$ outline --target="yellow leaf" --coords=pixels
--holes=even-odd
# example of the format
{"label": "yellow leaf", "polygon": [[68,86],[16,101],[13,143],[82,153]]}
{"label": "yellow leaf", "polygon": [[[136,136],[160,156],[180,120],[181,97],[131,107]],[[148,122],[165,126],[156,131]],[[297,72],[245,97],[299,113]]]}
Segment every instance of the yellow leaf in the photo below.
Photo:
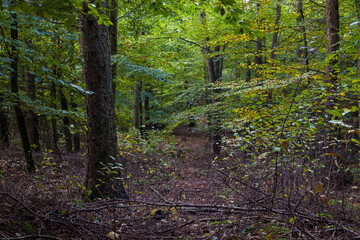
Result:
{"label": "yellow leaf", "polygon": [[282,145],[283,150],[287,152],[287,147],[288,149],[289,144],[286,140],[282,139],[280,141],[281,147]]}
{"label": "yellow leaf", "polygon": [[337,153],[326,153],[323,155],[336,157],[342,157]]}
{"label": "yellow leaf", "polygon": [[315,193],[316,193],[320,192],[323,188],[323,183],[321,182],[319,182],[316,187],[315,189]]}
{"label": "yellow leaf", "polygon": [[119,234],[116,233],[112,231],[113,232],[109,232],[106,236],[113,240],[119,239],[120,235],[119,237]]}

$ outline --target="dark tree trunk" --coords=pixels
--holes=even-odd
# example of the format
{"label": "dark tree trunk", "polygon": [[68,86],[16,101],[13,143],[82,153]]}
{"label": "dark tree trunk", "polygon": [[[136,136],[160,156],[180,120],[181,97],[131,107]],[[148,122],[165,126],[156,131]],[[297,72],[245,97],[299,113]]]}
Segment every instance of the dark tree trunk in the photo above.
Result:
{"label": "dark tree trunk", "polygon": [[[33,150],[35,151],[39,151],[40,149],[39,129],[38,131],[39,123],[39,121],[36,113],[31,109],[27,112],[26,116],[26,120],[29,137],[29,140]],[[35,75],[31,74],[27,69],[25,73],[26,85],[26,90],[27,96],[33,101],[37,100],[36,99],[36,94]]]}
{"label": "dark tree trunk", "polygon": [[[80,136],[80,134],[77,130],[73,135],[72,133],[73,141],[73,151],[75,152],[79,152],[80,150],[81,141]],[[74,112],[77,108],[77,104],[73,102],[72,98],[71,101],[71,107]],[[75,129],[78,129],[80,124],[73,120],[73,124]]]}
{"label": "dark tree trunk", "polygon": [[133,124],[136,129],[140,129],[140,113],[142,105],[140,96],[141,90],[141,86],[138,82],[134,88],[134,99],[133,120]]}
{"label": "dark tree trunk", "polygon": [[[255,57],[254,62],[256,67],[255,72],[255,77],[258,78],[262,76],[261,72],[263,61],[263,47],[264,49],[263,43],[264,39],[262,38],[256,37],[255,42]],[[257,12],[259,12],[261,7],[260,3],[256,3],[256,8]],[[259,20],[259,24],[260,26],[262,21],[260,18]]]}
{"label": "dark tree trunk", "polygon": [[35,163],[32,154],[32,152],[28,137],[27,131],[25,123],[24,116],[21,110],[19,98],[18,77],[18,62],[19,62],[16,43],[18,39],[18,25],[17,18],[15,14],[13,14],[13,21],[11,24],[11,37],[12,41],[11,52],[11,59],[12,57],[11,68],[10,85],[11,91],[15,97],[14,102],[14,109],[15,115],[17,122],[18,130],[20,135],[25,158],[25,170],[27,173],[31,173],[35,172]]}
{"label": "dark tree trunk", "polygon": [[[213,84],[221,80],[223,67],[223,58],[220,53],[221,50],[224,51],[225,47],[224,45],[222,49],[218,46],[213,47],[208,44],[209,38],[207,37],[204,41],[203,53],[206,57],[207,69],[207,75],[211,90],[210,90],[208,95],[209,97],[208,102],[213,104],[217,102],[216,94],[220,93],[220,89],[214,89],[215,85]],[[210,133],[210,141],[212,146],[212,150],[215,155],[219,154],[221,150],[221,118],[218,109],[215,109],[208,113],[208,125]],[[200,19],[203,25],[205,24],[206,16],[204,12],[200,12]]]}
{"label": "dark tree trunk", "polygon": [[[340,39],[339,34],[339,5],[338,0],[326,0],[326,12],[327,34],[328,45],[327,48],[327,56],[331,55],[336,54],[339,49],[339,43]],[[338,56],[333,56],[328,62],[327,66],[325,68],[325,81],[332,86],[328,87],[329,98],[327,102],[327,108],[333,108],[335,102],[335,98],[334,96],[336,91],[337,79],[337,70],[335,66],[338,62]]]}
{"label": "dark tree trunk", "polygon": [[276,49],[278,46],[278,40],[279,30],[281,15],[281,1],[283,0],[277,0],[276,5],[276,10],[275,23],[273,35],[272,40],[272,47],[271,45],[272,50],[271,55],[271,59],[275,60],[277,58],[276,53]]}
{"label": "dark tree trunk", "polygon": [[[56,154],[60,155],[60,151],[58,147],[58,138],[59,140],[57,129],[57,116],[54,116],[54,114],[52,114],[51,117],[52,136],[54,151],[55,149]],[[56,93],[57,93],[56,89],[56,85],[53,80],[51,87],[51,102],[50,104],[52,109],[57,109],[56,102],[55,104],[56,98]],[[56,70],[55,72],[54,71],[56,77]]]}
{"label": "dark tree trunk", "polygon": [[[109,29],[110,33],[110,46],[111,56],[118,54],[117,53],[117,31],[118,5],[117,0],[109,0],[111,1],[110,10],[110,21],[114,24],[112,25],[111,25]],[[113,63],[112,66],[112,76],[114,87],[113,86],[114,93],[115,95],[115,88],[116,70],[117,66],[116,63]]]}
{"label": "dark tree trunk", "polygon": [[145,91],[144,104],[144,119],[145,125],[150,123],[150,96],[149,98],[150,91],[148,90]]}
{"label": "dark tree trunk", "polygon": [[298,59],[300,63],[305,65],[305,71],[308,72],[309,70],[309,53],[307,39],[307,35],[305,25],[305,19],[303,9],[303,1],[301,0],[297,0],[296,7],[296,11],[298,15],[297,20],[297,21],[301,35],[302,33],[302,38],[303,44],[298,47],[297,51]]}
{"label": "dark tree trunk", "polygon": [[[118,16],[118,0],[109,0],[111,1],[110,10],[110,20],[112,23],[109,28],[110,42],[110,55],[112,56],[117,54],[117,32],[118,28],[117,24],[118,24],[117,20]],[[111,99],[112,103],[111,103],[113,111],[112,112],[113,116],[111,117],[114,119],[112,129],[115,129],[110,133],[112,133],[112,137],[114,142],[117,144],[117,132],[116,121],[115,109],[116,87],[116,78],[117,74],[116,73],[117,65],[115,62],[111,65],[112,85],[112,94]],[[118,154],[118,156],[122,164],[124,165],[126,164],[125,159],[124,157],[120,156],[120,154]]]}
{"label": "dark tree trunk", "polygon": [[[72,152],[72,138],[70,128],[70,121],[69,117],[65,115],[63,118],[63,124],[64,124],[63,128],[65,139],[66,152]],[[63,90],[60,90],[59,92],[61,107],[61,109],[67,112],[69,110],[68,107],[68,102],[63,92]]]}
{"label": "dark tree trunk", "polygon": [[[358,126],[354,126],[360,129],[360,95],[358,95],[358,121],[357,119],[358,123]],[[358,11],[358,18],[359,22],[358,26],[360,29],[360,0],[356,0]],[[358,48],[358,76],[360,79],[360,45]],[[358,133],[358,138],[359,140],[360,136]],[[359,33],[359,38],[360,36],[360,31]]]}
{"label": "dark tree trunk", "polygon": [[[272,48],[271,54],[271,58],[272,60],[276,60],[277,56],[276,54],[276,50],[279,44],[278,43],[279,28],[281,15],[281,1],[283,0],[277,0],[276,4],[276,8],[275,25],[273,35],[271,48]],[[267,99],[268,99],[268,103],[271,104],[272,100],[272,91],[273,90],[269,89]]]}
{"label": "dark tree trunk", "polygon": [[[111,71],[109,33],[109,28],[103,25],[98,25],[97,21],[92,15],[87,15],[83,20],[83,33],[84,74],[84,78],[87,90],[95,93],[86,95],[87,125],[88,129],[87,138],[87,172],[85,185],[88,192],[87,197],[91,200],[97,198],[127,198],[124,188],[122,184],[120,169],[120,160],[116,142],[113,136],[115,123],[115,118],[113,100],[114,92],[113,88]],[[83,8],[84,12],[88,12],[87,3],[83,3]],[[105,9],[108,7],[107,0],[101,3]]]}
{"label": "dark tree trunk", "polygon": [[9,133],[9,128],[10,128],[8,119],[8,115],[4,108],[3,104],[4,100],[1,92],[0,94],[0,145],[1,147],[5,147],[9,146],[10,142]]}

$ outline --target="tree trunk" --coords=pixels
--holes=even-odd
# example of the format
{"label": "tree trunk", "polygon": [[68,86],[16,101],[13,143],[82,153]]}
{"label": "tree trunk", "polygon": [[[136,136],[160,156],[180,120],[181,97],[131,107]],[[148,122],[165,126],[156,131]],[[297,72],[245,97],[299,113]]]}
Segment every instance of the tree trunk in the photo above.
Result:
{"label": "tree trunk", "polygon": [[296,11],[298,15],[297,20],[300,32],[302,35],[303,46],[301,43],[297,50],[298,59],[300,63],[305,65],[305,71],[308,72],[309,70],[309,53],[307,39],[307,35],[305,25],[305,19],[303,9],[303,4],[302,0],[297,0],[296,7]]}
{"label": "tree trunk", "polygon": [[[278,46],[278,41],[279,29],[281,14],[281,1],[283,0],[277,0],[276,5],[276,10],[275,23],[273,35],[271,49],[272,47],[271,58],[272,60],[276,60],[277,56],[276,55],[276,50]],[[267,99],[269,104],[273,103],[272,102],[272,89],[269,89]]]}
{"label": "tree trunk", "polygon": [[276,5],[276,10],[275,23],[273,35],[272,40],[272,47],[271,45],[272,50],[271,55],[271,59],[275,60],[277,58],[276,53],[276,49],[278,46],[278,40],[279,30],[281,14],[281,4],[282,0],[277,0]]}
{"label": "tree trunk", "polygon": [[[79,152],[80,150],[81,139],[80,138],[80,134],[77,130],[73,135],[72,133],[73,141],[73,152]],[[77,105],[74,101],[73,103],[73,99],[71,99],[71,107],[74,112],[77,108]],[[74,128],[77,129],[79,128],[79,123],[78,123],[75,121],[73,121]]]}
{"label": "tree trunk", "polygon": [[[262,38],[256,37],[255,40],[255,57],[254,62],[256,67],[255,72],[255,77],[257,78],[261,77],[261,70],[263,62],[263,54],[262,56],[263,48],[264,48],[263,43],[264,39]],[[257,12],[259,12],[261,7],[260,3],[256,3],[256,8]],[[257,20],[260,22],[257,24],[261,25],[262,20]]]}
{"label": "tree trunk", "polygon": [[32,152],[28,137],[27,131],[24,119],[24,116],[21,110],[19,98],[18,79],[18,61],[19,63],[18,54],[18,50],[16,46],[16,42],[18,39],[18,25],[17,18],[16,14],[12,14],[13,20],[11,24],[11,37],[12,41],[11,50],[11,55],[12,61],[10,66],[11,68],[10,85],[11,91],[15,97],[14,102],[14,110],[18,128],[21,139],[22,145],[24,151],[25,161],[25,170],[27,173],[31,173],[35,172],[35,163],[32,154]]}
{"label": "tree trunk", "polygon": [[[86,95],[87,124],[88,131],[87,136],[87,172],[85,185],[87,190],[84,196],[91,200],[98,198],[128,198],[122,185],[120,160],[116,142],[113,136],[115,123],[115,117],[113,101],[113,88],[111,71],[109,35],[109,28],[104,25],[98,25],[97,20],[91,15],[83,16],[84,78],[87,90],[94,93]],[[89,12],[86,1],[83,5],[84,12]],[[101,3],[105,9],[108,7],[108,0]]]}
{"label": "tree trunk", "polygon": [[[117,31],[118,5],[117,0],[109,0],[111,1],[110,12],[110,21],[114,24],[112,25],[111,25],[109,30],[110,32],[110,46],[111,56],[118,54],[117,53]],[[115,88],[116,70],[117,66],[116,63],[113,63],[112,66],[112,78],[114,86],[113,89],[115,95]]]}
{"label": "tree trunk", "polygon": [[[29,141],[34,151],[39,151],[40,149],[39,130],[38,132],[39,121],[36,113],[31,109],[27,112],[26,116],[26,120],[29,137]],[[37,100],[36,99],[36,92],[35,77],[34,75],[30,73],[28,69],[25,70],[26,90],[27,96],[33,101]]]}
{"label": "tree trunk", "polygon": [[140,116],[141,102],[140,94],[141,92],[141,88],[140,83],[137,83],[135,87],[134,88],[134,101],[133,124],[136,129],[140,129]]}
{"label": "tree trunk", "polygon": [[[222,50],[220,46],[211,47],[213,46],[208,45],[209,38],[207,37],[204,42],[203,52],[206,58],[207,74],[208,81],[210,85],[211,90],[207,92],[209,92],[208,97],[209,95],[208,104],[215,104],[217,101],[215,94],[220,93],[220,89],[214,89],[215,85],[214,84],[221,79],[222,75],[223,65],[223,57],[219,54],[213,55],[214,53],[218,53]],[[208,124],[210,135],[209,139],[212,146],[212,150],[215,155],[219,154],[221,150],[221,130],[220,126],[221,126],[220,114],[218,109],[214,109],[209,112],[207,117],[208,119]],[[203,11],[200,14],[200,19],[202,24],[205,25],[205,19],[206,15]],[[225,48],[223,45],[223,52]]]}
{"label": "tree trunk", "polygon": [[[357,127],[360,129],[360,95],[358,95],[358,126],[354,126]],[[360,79],[360,45],[358,48],[358,76]],[[358,26],[360,29],[360,0],[357,0],[358,16],[359,23]],[[360,136],[358,133],[358,138],[360,138]],[[360,36],[360,31],[359,33],[359,38]]]}
{"label": "tree trunk", "polygon": [[329,97],[326,105],[328,109],[334,108],[335,102],[335,96],[337,81],[337,70],[335,66],[338,62],[337,52],[339,49],[339,43],[340,39],[339,34],[339,5],[338,0],[326,0],[326,12],[327,34],[328,45],[327,48],[327,55],[328,57],[335,54],[335,56],[332,56],[325,68],[325,81],[329,84],[328,91]]}
{"label": "tree trunk", "polygon": [[[72,138],[70,128],[70,121],[69,117],[65,115],[63,118],[63,124],[64,124],[63,128],[65,139],[66,152],[72,152]],[[60,90],[59,92],[61,107],[62,110],[67,112],[68,110],[68,103],[66,98],[63,92],[63,90]]]}
{"label": "tree trunk", "polygon": [[9,124],[7,112],[5,110],[3,106],[4,99],[2,95],[2,93],[0,93],[0,147],[5,147],[9,146],[10,142],[9,133]]}
{"label": "tree trunk", "polygon": [[149,96],[150,92],[148,88],[145,92],[144,103],[144,121],[145,125],[150,123],[150,100]]}
{"label": "tree trunk", "polygon": [[[57,118],[52,113],[51,118],[52,135],[53,145],[54,149],[57,155],[58,154],[60,157],[60,151],[58,147],[58,138],[59,140],[57,129]],[[50,104],[51,108],[56,109],[57,109],[55,101],[56,99],[56,85],[54,81],[53,81],[51,85],[51,102]],[[54,75],[56,76],[57,75],[56,71],[54,71]]]}

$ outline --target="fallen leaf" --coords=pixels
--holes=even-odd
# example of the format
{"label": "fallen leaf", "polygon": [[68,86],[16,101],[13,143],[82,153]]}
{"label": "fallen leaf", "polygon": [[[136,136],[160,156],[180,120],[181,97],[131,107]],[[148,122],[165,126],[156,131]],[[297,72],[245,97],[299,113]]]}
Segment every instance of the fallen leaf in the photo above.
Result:
{"label": "fallen leaf", "polygon": [[315,193],[316,193],[320,192],[323,188],[323,183],[321,182],[319,182],[316,187],[315,189]]}
{"label": "fallen leaf", "polygon": [[322,200],[325,205],[328,205],[329,199],[329,197],[325,195],[320,195],[320,199]]}

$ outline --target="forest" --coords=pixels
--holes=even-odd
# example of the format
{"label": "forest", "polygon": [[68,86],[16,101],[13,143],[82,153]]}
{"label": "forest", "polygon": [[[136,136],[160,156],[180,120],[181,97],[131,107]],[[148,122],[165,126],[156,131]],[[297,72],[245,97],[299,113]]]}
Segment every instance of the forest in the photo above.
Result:
{"label": "forest", "polygon": [[0,220],[0,239],[198,239],[221,240],[244,239],[360,239],[360,0],[60,0],[0,0]]}

